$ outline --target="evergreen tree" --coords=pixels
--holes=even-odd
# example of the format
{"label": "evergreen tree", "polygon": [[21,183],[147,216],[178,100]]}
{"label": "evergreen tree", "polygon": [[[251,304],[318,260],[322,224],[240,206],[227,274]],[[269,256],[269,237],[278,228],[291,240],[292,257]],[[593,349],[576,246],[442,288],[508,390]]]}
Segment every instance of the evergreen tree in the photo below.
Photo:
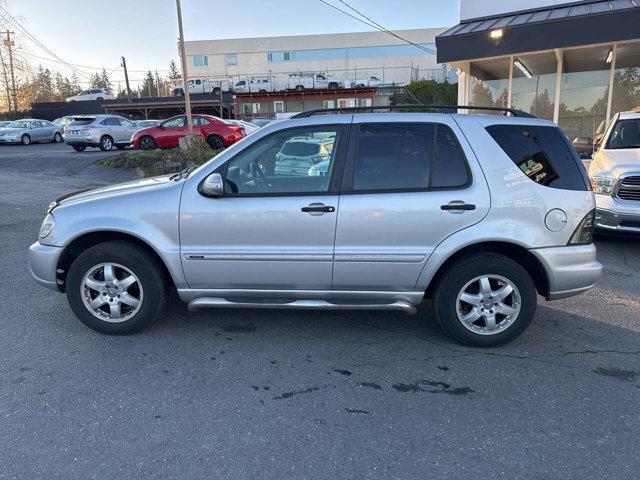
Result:
{"label": "evergreen tree", "polygon": [[153,73],[150,71],[148,71],[142,84],[140,93],[141,97],[157,97],[158,93],[157,87]]}
{"label": "evergreen tree", "polygon": [[180,78],[181,77],[181,73],[180,73],[174,60],[171,60],[169,64],[169,71],[168,78],[171,80],[175,80]]}

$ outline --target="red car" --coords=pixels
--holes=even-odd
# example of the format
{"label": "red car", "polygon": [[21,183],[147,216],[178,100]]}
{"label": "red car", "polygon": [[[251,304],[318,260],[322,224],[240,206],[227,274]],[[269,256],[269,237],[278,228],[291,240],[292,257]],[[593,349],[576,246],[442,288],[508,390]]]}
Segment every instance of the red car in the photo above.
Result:
{"label": "red car", "polygon": [[[158,148],[175,148],[179,146],[179,139],[188,134],[187,119],[186,115],[178,115],[163,121],[155,126],[136,131],[132,137],[131,144],[133,148],[147,150]],[[192,115],[194,134],[204,137],[211,148],[218,149],[230,146],[245,136],[244,128],[210,115],[199,115]]]}

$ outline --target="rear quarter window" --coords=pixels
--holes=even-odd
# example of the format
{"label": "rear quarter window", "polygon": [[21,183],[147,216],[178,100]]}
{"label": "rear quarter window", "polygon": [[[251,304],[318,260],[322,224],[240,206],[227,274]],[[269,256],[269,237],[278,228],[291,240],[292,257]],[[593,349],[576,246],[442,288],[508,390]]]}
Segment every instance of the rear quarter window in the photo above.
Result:
{"label": "rear quarter window", "polygon": [[522,172],[531,180],[537,183],[551,188],[582,191],[590,189],[584,168],[578,155],[563,134],[557,127],[532,125],[493,125],[485,128],[489,134]]}

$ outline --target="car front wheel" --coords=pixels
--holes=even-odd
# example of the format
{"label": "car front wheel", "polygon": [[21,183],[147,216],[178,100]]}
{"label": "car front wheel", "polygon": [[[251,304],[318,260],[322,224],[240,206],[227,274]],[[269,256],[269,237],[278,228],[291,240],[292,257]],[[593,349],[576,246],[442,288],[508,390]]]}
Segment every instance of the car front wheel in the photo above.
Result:
{"label": "car front wheel", "polygon": [[27,145],[31,144],[31,138],[28,134],[24,134],[23,136],[22,134],[21,141],[22,145]]}
{"label": "car front wheel", "polygon": [[99,244],[86,250],[75,259],[69,270],[66,281],[66,293],[69,304],[76,315],[84,324],[97,331],[107,334],[128,334],[136,332],[152,323],[157,319],[165,304],[167,296],[164,276],[161,268],[157,263],[146,251],[131,243],[120,241],[113,241]]}
{"label": "car front wheel", "polygon": [[53,139],[54,143],[61,143],[63,140],[63,138],[61,134],[57,132],[56,132]]}
{"label": "car front wheel", "polygon": [[156,148],[156,144],[153,138],[149,136],[145,136],[140,139],[139,143],[140,149],[145,150],[152,150]]}
{"label": "car front wheel", "polygon": [[492,347],[511,341],[523,332],[531,322],[535,314],[537,303],[537,292],[532,279],[523,267],[508,257],[492,253],[467,255],[452,264],[438,281],[433,294],[433,304],[436,317],[445,331],[456,340],[467,345],[478,347]]}

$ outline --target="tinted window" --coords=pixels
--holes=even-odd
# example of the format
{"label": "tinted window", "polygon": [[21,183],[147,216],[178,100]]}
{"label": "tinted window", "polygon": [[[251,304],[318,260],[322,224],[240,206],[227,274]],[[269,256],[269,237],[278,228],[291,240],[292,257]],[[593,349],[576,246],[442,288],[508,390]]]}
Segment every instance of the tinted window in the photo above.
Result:
{"label": "tinted window", "polygon": [[95,119],[96,118],[90,117],[78,117],[80,118],[75,118],[70,122],[70,126],[79,126],[91,124]]}
{"label": "tinted window", "polygon": [[101,125],[116,126],[120,126],[120,120],[114,117],[108,117],[101,122],[100,121]]}
{"label": "tinted window", "polygon": [[360,128],[353,185],[354,190],[416,189],[428,187],[430,166],[433,149],[433,134],[434,126],[430,124],[394,124],[363,124]]}
{"label": "tinted window", "polygon": [[[321,127],[304,127],[284,130],[270,135],[261,139],[240,153],[228,163],[225,181],[225,191],[229,193],[249,194],[300,193],[327,192],[329,188],[329,182],[335,159],[335,148],[318,148],[319,145],[331,144],[340,137],[341,127],[333,126],[323,126]],[[285,146],[291,143],[310,144],[315,153],[310,155],[292,156],[283,153]]]}
{"label": "tinted window", "polygon": [[451,129],[443,125],[437,125],[436,128],[436,153],[434,161],[431,182],[432,188],[457,188],[462,187],[468,184],[470,179],[466,161],[460,148],[454,133]]}
{"label": "tinted window", "polygon": [[570,145],[558,128],[554,127],[527,125],[495,125],[485,128],[498,144],[525,175],[537,183],[554,188],[573,190],[585,190],[589,188],[585,180],[584,168],[576,152]]}
{"label": "tinted window", "polygon": [[621,120],[616,123],[609,137],[606,145],[606,149],[640,148],[640,119],[632,119],[628,120]]}

